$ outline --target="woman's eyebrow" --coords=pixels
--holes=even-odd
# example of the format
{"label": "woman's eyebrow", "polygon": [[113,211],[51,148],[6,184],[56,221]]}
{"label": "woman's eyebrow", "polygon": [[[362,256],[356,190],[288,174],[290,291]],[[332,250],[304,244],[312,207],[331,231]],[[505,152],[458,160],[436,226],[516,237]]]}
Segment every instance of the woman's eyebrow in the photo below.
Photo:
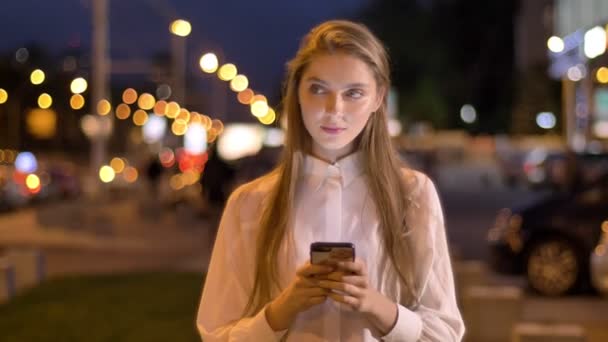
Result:
{"label": "woman's eyebrow", "polygon": [[[366,83],[356,82],[355,83],[351,83],[344,86],[344,88],[366,88],[370,86]],[[319,83],[324,85],[328,85],[329,84],[325,81],[317,77],[311,76],[306,79],[306,81]]]}

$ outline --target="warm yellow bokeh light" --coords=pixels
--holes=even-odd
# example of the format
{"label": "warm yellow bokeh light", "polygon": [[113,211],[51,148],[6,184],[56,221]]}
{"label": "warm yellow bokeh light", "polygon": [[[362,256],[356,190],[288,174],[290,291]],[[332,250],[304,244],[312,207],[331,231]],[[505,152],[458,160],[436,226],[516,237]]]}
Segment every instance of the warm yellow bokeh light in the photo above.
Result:
{"label": "warm yellow bokeh light", "polygon": [[167,106],[167,102],[163,100],[161,100],[157,102],[156,103],[153,110],[154,113],[159,116],[163,116],[166,114]]}
{"label": "warm yellow bokeh light", "polygon": [[263,101],[259,100],[257,100],[251,104],[251,113],[255,116],[259,118],[265,116],[268,112],[269,107],[267,103]]}
{"label": "warm yellow bokeh light", "polygon": [[186,123],[188,123],[190,120],[190,113],[187,109],[183,108],[180,111],[180,112],[176,118],[174,119],[177,121],[182,121]]}
{"label": "warm yellow bokeh light", "polygon": [[105,183],[109,183],[113,181],[115,177],[115,172],[113,168],[107,165],[105,165],[100,168],[99,173],[100,180]]}
{"label": "warm yellow bokeh light", "polygon": [[257,94],[256,96],[255,94],[250,102],[251,103],[253,103],[257,101],[262,101],[266,103],[268,103],[267,99],[264,95],[260,94]]}
{"label": "warm yellow bokeh light", "polygon": [[155,105],[156,101],[153,95],[152,95],[148,93],[145,93],[141,94],[138,101],[138,105],[141,109],[148,110],[152,109]]}
{"label": "warm yellow bokeh light", "polygon": [[221,134],[222,133],[224,129],[224,125],[223,122],[218,119],[215,119],[211,121],[211,127],[210,129],[215,131],[217,135]]}
{"label": "warm yellow bokeh light", "polygon": [[187,123],[186,123],[182,121],[174,121],[172,125],[171,129],[174,135],[181,136],[185,134],[187,130]]}
{"label": "warm yellow bokeh light", "polygon": [[238,92],[244,91],[248,87],[249,83],[247,77],[244,75],[237,75],[231,80],[230,85],[230,87],[233,91]]}
{"label": "warm yellow bokeh light", "polygon": [[173,21],[170,26],[170,32],[178,36],[184,37],[188,36],[191,32],[191,25],[188,21],[180,19]]}
{"label": "warm yellow bokeh light", "polygon": [[110,113],[111,109],[111,105],[109,101],[105,99],[102,100],[101,99],[97,105],[97,111],[99,115],[106,115]]}
{"label": "warm yellow bokeh light", "polygon": [[123,104],[118,105],[115,112],[116,112],[116,117],[119,119],[124,120],[130,117],[131,111],[130,107],[126,104],[123,103]]}
{"label": "warm yellow bokeh light", "polygon": [[606,67],[603,67],[599,68],[596,74],[596,79],[597,77],[598,82],[605,84],[608,83],[608,68]]}
{"label": "warm yellow bokeh light", "polygon": [[190,114],[190,118],[189,122],[192,124],[196,123],[198,124],[202,124],[202,119],[200,114],[196,112],[191,112]]}
{"label": "warm yellow bokeh light", "polygon": [[210,117],[206,115],[202,114],[204,115],[201,115],[201,122],[203,126],[204,126],[207,131],[211,129],[212,123],[212,121]]}
{"label": "warm yellow bokeh light", "polygon": [[38,104],[40,108],[45,109],[51,107],[53,101],[52,97],[48,94],[46,93],[42,93],[38,98]]}
{"label": "warm yellow bokeh light", "polygon": [[218,68],[219,63],[218,59],[216,55],[212,53],[206,53],[200,58],[199,63],[200,66],[203,71],[207,73],[214,73]]}
{"label": "warm yellow bokeh light", "polygon": [[123,92],[122,99],[124,103],[128,104],[132,104],[136,102],[138,98],[138,95],[136,91],[132,88],[128,88]]}
{"label": "warm yellow bokeh light", "polygon": [[170,118],[176,118],[179,113],[181,109],[180,105],[176,102],[173,101],[168,103],[165,112],[166,112],[166,116]]}
{"label": "warm yellow bokeh light", "polygon": [[45,79],[45,74],[42,70],[38,69],[36,69],[31,73],[30,78],[31,83],[35,85],[38,85],[43,83]]}
{"label": "warm yellow bokeh light", "polygon": [[77,110],[78,110],[84,107],[85,103],[85,100],[83,96],[79,94],[75,94],[71,96],[70,101],[70,105],[72,109]]}
{"label": "warm yellow bokeh light", "polygon": [[221,80],[225,81],[229,81],[233,79],[237,74],[237,69],[235,65],[230,63],[229,63],[222,65],[218,71],[218,76]]}
{"label": "warm yellow bokeh light", "polygon": [[274,110],[271,108],[269,108],[267,113],[265,116],[258,118],[261,123],[265,125],[269,125],[273,123],[274,122],[276,118],[276,114]]}
{"label": "warm yellow bokeh light", "polygon": [[184,185],[181,174],[177,174],[171,177],[169,182],[170,186],[173,190],[181,190],[184,186]]}
{"label": "warm yellow bokeh light", "polygon": [[139,126],[143,126],[148,120],[148,114],[143,110],[139,109],[138,111],[137,109],[133,115],[133,121],[135,125]]}
{"label": "warm yellow bokeh light", "polygon": [[29,174],[26,178],[25,183],[26,185],[29,190],[35,190],[39,188],[41,184],[40,178],[37,175],[33,174]]}
{"label": "warm yellow bokeh light", "polygon": [[80,77],[75,79],[71,82],[70,88],[72,93],[76,94],[80,94],[86,91],[88,85],[87,81],[84,78]]}
{"label": "warm yellow bokeh light", "polygon": [[111,160],[110,165],[116,174],[120,174],[125,168],[125,163],[123,159],[121,158],[116,157]]}
{"label": "warm yellow bokeh light", "polygon": [[129,166],[125,168],[123,175],[124,179],[129,183],[134,183],[138,178],[138,173],[137,169],[131,166]]}
{"label": "warm yellow bokeh light", "polygon": [[7,91],[1,88],[0,89],[0,104],[6,103],[8,99],[8,95]]}
{"label": "warm yellow bokeh light", "polygon": [[33,136],[40,139],[49,139],[55,136],[57,128],[57,113],[51,109],[44,109],[36,108],[28,112],[26,119],[27,128],[29,133]]}
{"label": "warm yellow bokeh light", "polygon": [[185,184],[186,185],[192,185],[199,181],[200,179],[200,175],[197,171],[190,170],[185,172],[182,175],[182,180]]}
{"label": "warm yellow bokeh light", "polygon": [[251,104],[251,102],[254,96],[254,92],[250,89],[248,88],[238,93],[237,97],[238,101],[242,104],[247,105]]}

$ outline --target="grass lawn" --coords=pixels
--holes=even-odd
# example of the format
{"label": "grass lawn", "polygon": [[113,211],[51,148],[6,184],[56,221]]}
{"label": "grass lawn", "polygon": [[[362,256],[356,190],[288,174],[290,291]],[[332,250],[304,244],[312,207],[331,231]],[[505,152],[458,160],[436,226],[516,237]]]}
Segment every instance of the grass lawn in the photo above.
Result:
{"label": "grass lawn", "polygon": [[202,287],[203,275],[191,273],[143,273],[124,275],[67,277],[48,281],[5,304],[0,305],[0,340],[4,342],[49,341],[86,341],[90,342],[99,341],[200,341],[195,326],[195,318]]}

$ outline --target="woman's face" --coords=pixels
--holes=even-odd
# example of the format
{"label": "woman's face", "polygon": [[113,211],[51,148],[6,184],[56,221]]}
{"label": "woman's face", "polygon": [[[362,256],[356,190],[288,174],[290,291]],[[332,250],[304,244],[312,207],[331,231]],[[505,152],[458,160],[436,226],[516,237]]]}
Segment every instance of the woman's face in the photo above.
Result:
{"label": "woman's face", "polygon": [[372,71],[364,62],[357,58],[343,53],[317,55],[313,58],[303,73],[298,89],[298,96],[303,122],[312,139],[312,153],[316,156],[331,162],[351,153],[355,148],[355,140],[363,130],[372,113],[378,109],[382,99]]}

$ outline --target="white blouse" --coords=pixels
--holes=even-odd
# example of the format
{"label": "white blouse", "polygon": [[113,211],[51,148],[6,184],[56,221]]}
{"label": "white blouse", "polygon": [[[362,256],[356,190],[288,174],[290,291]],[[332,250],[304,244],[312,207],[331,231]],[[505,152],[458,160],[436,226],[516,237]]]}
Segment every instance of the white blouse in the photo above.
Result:
{"label": "white blouse", "polygon": [[[382,337],[366,318],[330,300],[299,314],[287,334],[286,341],[460,341],[464,333],[464,325],[456,303],[453,277],[447,243],[441,206],[434,184],[421,173],[404,168],[404,178],[416,182],[411,197],[414,203],[408,217],[412,231],[408,236],[416,266],[415,280],[418,289],[422,289],[417,309],[412,310],[398,303],[398,318],[393,330]],[[303,159],[304,173],[297,183],[296,199],[288,235],[279,252],[279,274],[282,287],[286,287],[294,277],[296,269],[309,260],[309,246],[314,241],[350,242],[355,245],[357,257],[363,260],[367,266],[370,286],[386,295],[392,293],[399,298],[400,284],[394,276],[382,276],[379,267],[381,242],[377,216],[364,177],[359,153],[354,153],[332,165],[310,156],[295,156]],[[235,190],[228,200],[219,228],[197,316],[197,327],[204,341],[279,341],[288,331],[273,332],[266,319],[264,309],[251,318],[241,318],[249,293],[253,286],[255,246],[263,200],[277,179],[257,179]]]}

